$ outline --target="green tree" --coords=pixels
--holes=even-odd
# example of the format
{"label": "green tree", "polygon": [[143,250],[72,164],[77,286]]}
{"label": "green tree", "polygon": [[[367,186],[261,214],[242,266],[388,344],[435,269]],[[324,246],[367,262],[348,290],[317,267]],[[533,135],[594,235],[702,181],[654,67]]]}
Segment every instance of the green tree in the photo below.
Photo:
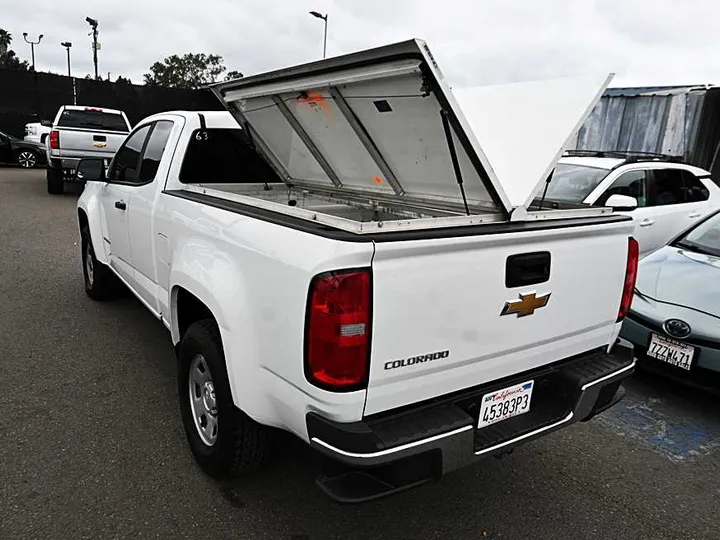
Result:
{"label": "green tree", "polygon": [[12,40],[12,35],[4,29],[0,29],[0,68],[5,69],[28,70],[29,66],[28,62],[19,59],[14,51],[10,47]]}
{"label": "green tree", "polygon": [[217,81],[219,76],[226,70],[221,56],[201,53],[196,54],[188,53],[182,56],[173,55],[166,58],[161,62],[155,62],[150,68],[150,72],[143,75],[145,84],[176,88],[194,89]]}
{"label": "green tree", "polygon": [[244,73],[240,73],[242,72],[236,70],[232,70],[227,73],[224,80],[227,81],[242,78]]}

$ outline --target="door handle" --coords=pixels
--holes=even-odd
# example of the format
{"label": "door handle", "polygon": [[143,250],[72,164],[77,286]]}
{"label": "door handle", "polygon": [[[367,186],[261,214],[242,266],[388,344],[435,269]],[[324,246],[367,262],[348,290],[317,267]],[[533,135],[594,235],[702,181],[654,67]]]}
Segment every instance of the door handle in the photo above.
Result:
{"label": "door handle", "polygon": [[700,212],[692,212],[687,216],[690,218],[696,218],[701,217],[702,213]]}
{"label": "door handle", "polygon": [[122,210],[126,210],[127,206],[125,202],[121,200],[114,202],[115,209],[116,208]]}
{"label": "door handle", "polygon": [[647,227],[653,225],[655,222],[655,220],[653,219],[646,218],[639,222],[640,227]]}

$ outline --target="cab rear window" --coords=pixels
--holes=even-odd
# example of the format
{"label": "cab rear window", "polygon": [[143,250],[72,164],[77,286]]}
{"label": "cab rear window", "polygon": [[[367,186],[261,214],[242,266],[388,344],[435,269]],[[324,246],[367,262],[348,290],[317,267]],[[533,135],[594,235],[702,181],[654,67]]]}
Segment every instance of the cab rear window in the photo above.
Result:
{"label": "cab rear window", "polygon": [[62,112],[57,125],[61,127],[95,129],[113,131],[128,132],[129,129],[122,115],[116,113],[112,113],[95,110],[66,110]]}

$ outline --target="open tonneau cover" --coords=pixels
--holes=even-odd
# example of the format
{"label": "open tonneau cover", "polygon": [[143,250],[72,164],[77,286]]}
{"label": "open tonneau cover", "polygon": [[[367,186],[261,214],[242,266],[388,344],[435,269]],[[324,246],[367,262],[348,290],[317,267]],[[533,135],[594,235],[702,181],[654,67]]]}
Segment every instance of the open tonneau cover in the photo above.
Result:
{"label": "open tonneau cover", "polygon": [[435,208],[462,216],[488,216],[488,220],[525,218],[529,205],[560,157],[568,140],[587,117],[609,82],[609,77],[589,77],[465,89],[453,95],[426,43],[417,39],[214,85],[212,89],[251,136],[253,142],[288,186],[338,196],[343,195]]}

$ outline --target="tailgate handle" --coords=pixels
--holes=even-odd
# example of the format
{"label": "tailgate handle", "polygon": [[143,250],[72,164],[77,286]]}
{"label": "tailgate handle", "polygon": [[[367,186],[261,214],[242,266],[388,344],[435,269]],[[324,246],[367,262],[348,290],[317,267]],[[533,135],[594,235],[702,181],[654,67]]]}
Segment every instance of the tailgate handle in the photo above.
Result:
{"label": "tailgate handle", "polygon": [[519,254],[509,256],[506,261],[506,269],[505,284],[507,288],[522,287],[547,282],[550,276],[550,267],[551,259],[550,252],[544,251]]}
{"label": "tailgate handle", "polygon": [[93,135],[93,141],[98,142],[105,142],[107,141],[107,137],[103,135]]}

